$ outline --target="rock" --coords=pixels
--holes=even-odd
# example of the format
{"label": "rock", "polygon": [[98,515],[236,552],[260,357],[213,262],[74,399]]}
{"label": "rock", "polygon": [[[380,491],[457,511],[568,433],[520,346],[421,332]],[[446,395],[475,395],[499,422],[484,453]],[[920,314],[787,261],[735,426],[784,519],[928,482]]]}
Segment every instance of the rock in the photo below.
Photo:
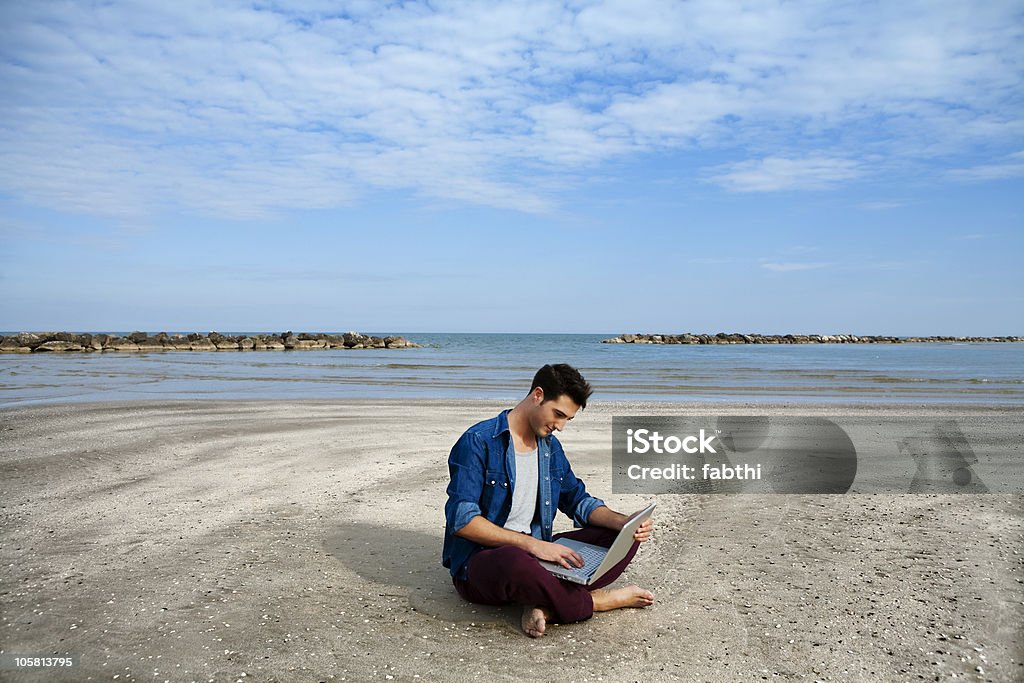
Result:
{"label": "rock", "polygon": [[343,343],[346,348],[356,348],[357,346],[362,349],[363,340],[365,339],[364,335],[354,332],[346,332],[343,336]]}
{"label": "rock", "polygon": [[81,345],[66,341],[47,341],[33,349],[34,352],[58,352],[81,351],[84,349]]}
{"label": "rock", "polygon": [[132,352],[137,352],[140,350],[138,345],[129,339],[114,336],[109,338],[103,347],[103,351]]}
{"label": "rock", "polygon": [[31,353],[33,348],[21,344],[17,335],[12,337],[6,337],[0,344],[0,353]]}
{"label": "rock", "polygon": [[38,335],[43,343],[53,341],[77,343],[75,339],[76,335],[66,332],[48,332],[46,333],[41,333]]}
{"label": "rock", "polygon": [[[870,335],[862,336],[844,333],[835,335],[823,334],[806,335],[802,334],[771,335],[728,333],[720,332],[713,335],[684,333],[679,335],[649,334],[627,334],[604,340],[601,343],[664,344],[837,344],[843,343],[885,344],[953,342],[972,343],[1017,343],[1024,341],[1024,337],[1016,336],[992,337],[964,337],[942,336],[920,337],[901,337]],[[364,338],[360,343],[367,344]]]}
{"label": "rock", "polygon": [[[217,350],[275,350],[290,349],[311,350],[333,348],[360,349],[365,348],[382,349],[421,348],[418,344],[399,336],[376,337],[350,331],[341,335],[321,333],[302,333],[296,336],[289,331],[279,335],[228,336],[213,331],[207,336],[196,333],[168,335],[165,331],[153,335],[140,331],[135,331],[126,337],[106,334],[81,334],[64,332],[22,333],[10,336],[0,335],[0,353],[61,352],[121,351],[126,352],[176,350],[210,351]],[[668,337],[653,338],[649,335],[636,336],[635,343],[674,343],[676,339]]]}
{"label": "rock", "polygon": [[254,340],[254,350],[265,350],[275,345],[283,350],[283,345],[279,337],[270,335],[255,335],[251,338]]}
{"label": "rock", "polygon": [[23,333],[16,334],[14,338],[17,342],[19,347],[27,347],[32,348],[41,344],[44,340],[39,335],[32,333]]}
{"label": "rock", "polygon": [[164,350],[164,344],[160,341],[153,337],[147,337],[135,342],[141,351],[160,351]]}
{"label": "rock", "polygon": [[389,336],[384,338],[384,344],[386,348],[393,348],[397,349],[404,348],[419,348],[419,345],[417,345],[400,336]]}

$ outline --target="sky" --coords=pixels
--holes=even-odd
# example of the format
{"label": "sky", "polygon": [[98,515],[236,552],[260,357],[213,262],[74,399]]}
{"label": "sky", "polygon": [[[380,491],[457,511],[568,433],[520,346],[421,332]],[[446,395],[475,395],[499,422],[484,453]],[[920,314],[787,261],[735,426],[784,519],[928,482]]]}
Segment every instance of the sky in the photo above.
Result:
{"label": "sky", "polygon": [[1024,335],[1024,2],[666,2],[639,0],[599,2],[82,2],[0,2],[0,330],[145,331],[274,331],[656,333],[703,332]]}

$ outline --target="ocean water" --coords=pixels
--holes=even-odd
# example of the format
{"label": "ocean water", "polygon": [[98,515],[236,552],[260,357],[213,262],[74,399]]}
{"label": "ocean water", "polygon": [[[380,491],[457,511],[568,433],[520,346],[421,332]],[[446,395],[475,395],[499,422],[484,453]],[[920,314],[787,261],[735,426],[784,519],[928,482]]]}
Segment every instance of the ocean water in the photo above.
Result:
{"label": "ocean water", "polygon": [[537,368],[546,363],[567,362],[579,368],[595,388],[594,400],[708,401],[857,403],[862,402],[997,404],[1024,406],[1024,344],[778,345],[624,345],[599,343],[612,335],[555,335],[400,333],[424,345],[424,349],[219,352],[160,352],[140,354],[0,354],[0,407],[40,403],[172,399],[478,398],[512,400],[524,395]]}

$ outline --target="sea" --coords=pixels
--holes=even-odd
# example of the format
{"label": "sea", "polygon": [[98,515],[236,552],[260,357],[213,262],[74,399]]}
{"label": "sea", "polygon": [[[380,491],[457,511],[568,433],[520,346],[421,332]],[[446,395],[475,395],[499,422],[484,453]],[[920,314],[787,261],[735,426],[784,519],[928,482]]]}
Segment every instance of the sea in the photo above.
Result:
{"label": "sea", "polygon": [[543,364],[565,362],[578,367],[595,389],[593,400],[634,400],[671,402],[820,403],[982,404],[1024,407],[1024,343],[957,343],[794,345],[644,345],[600,343],[616,334],[369,333],[378,335],[399,334],[424,346],[413,349],[114,353],[0,354],[0,407],[76,402],[200,399],[286,400],[350,398],[517,399],[526,393],[534,372]]}

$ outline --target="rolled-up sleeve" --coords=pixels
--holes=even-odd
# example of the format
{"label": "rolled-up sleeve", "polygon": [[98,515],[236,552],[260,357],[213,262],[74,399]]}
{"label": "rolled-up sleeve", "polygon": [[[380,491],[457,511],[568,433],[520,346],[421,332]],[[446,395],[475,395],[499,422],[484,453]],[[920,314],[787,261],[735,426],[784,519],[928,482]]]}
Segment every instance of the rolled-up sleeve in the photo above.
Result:
{"label": "rolled-up sleeve", "polygon": [[586,490],[584,482],[576,477],[569,469],[563,479],[563,490],[560,497],[559,507],[564,513],[573,518],[574,526],[581,527],[586,525],[593,510],[605,504],[603,500],[590,495]]}
{"label": "rolled-up sleeve", "polygon": [[[574,524],[579,527],[583,527],[588,523],[590,515],[595,509],[606,504],[603,500],[587,494],[577,503],[573,513]],[[578,480],[581,486],[583,485],[582,480]]]}
{"label": "rolled-up sleeve", "polygon": [[479,436],[467,431],[452,448],[448,461],[450,480],[447,490],[448,498],[445,507],[446,523],[449,533],[455,533],[466,525],[474,517],[481,514],[480,502],[484,481],[484,447]]}

